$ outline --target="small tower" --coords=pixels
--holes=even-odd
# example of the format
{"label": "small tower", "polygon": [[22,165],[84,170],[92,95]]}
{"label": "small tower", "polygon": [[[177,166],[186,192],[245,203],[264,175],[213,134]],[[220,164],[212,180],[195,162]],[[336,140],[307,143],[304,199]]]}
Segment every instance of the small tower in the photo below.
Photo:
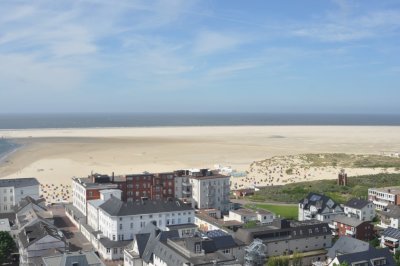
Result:
{"label": "small tower", "polygon": [[340,186],[347,186],[348,182],[347,178],[347,174],[346,174],[344,169],[341,169],[341,170],[338,176],[338,180],[337,184]]}

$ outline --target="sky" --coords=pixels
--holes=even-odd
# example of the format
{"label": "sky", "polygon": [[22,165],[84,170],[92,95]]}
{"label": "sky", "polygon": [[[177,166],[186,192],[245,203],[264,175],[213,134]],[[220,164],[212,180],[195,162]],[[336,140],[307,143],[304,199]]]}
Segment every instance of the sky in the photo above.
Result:
{"label": "sky", "polygon": [[0,113],[88,112],[238,112],[293,113],[400,113],[400,2],[396,0],[369,1],[287,0],[267,1],[263,0],[245,1],[228,0],[102,1],[98,0],[64,1],[41,0],[29,1],[0,1]]}

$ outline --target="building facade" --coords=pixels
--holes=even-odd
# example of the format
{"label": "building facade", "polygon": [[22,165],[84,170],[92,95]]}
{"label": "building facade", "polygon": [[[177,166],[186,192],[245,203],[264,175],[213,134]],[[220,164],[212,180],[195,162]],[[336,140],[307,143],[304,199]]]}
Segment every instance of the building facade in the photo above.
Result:
{"label": "building facade", "polygon": [[278,256],[296,253],[305,253],[313,251],[314,257],[308,259],[324,260],[325,258],[326,249],[332,246],[332,233],[327,223],[316,221],[317,220],[299,222],[277,219],[271,225],[261,226],[253,228],[241,228],[235,233],[235,237],[249,246],[256,239],[260,239],[265,246],[265,256],[267,257]]}
{"label": "building facade", "polygon": [[335,216],[339,215],[344,214],[344,212],[340,205],[327,196],[315,193],[309,193],[307,197],[299,201],[298,216],[298,220],[301,221],[311,220],[315,219],[324,222],[331,223]]}
{"label": "building facade", "polygon": [[333,222],[334,229],[338,236],[348,236],[353,237],[360,240],[367,241],[372,240],[375,236],[373,223],[372,225],[369,221],[361,221],[355,218],[344,216],[336,216]]}
{"label": "building facade", "polygon": [[387,228],[390,227],[399,229],[400,221],[400,206],[394,205],[388,205],[384,210],[379,212],[379,214],[381,219],[379,226],[383,228]]}
{"label": "building facade", "polygon": [[0,179],[0,213],[8,213],[13,212],[13,206],[17,204],[23,197],[29,196],[35,199],[39,199],[40,192],[39,183],[36,178],[20,178],[16,179]]}
{"label": "building facade", "polygon": [[374,204],[371,202],[366,200],[354,199],[349,200],[344,206],[344,211],[346,216],[355,218],[362,221],[372,221],[376,215],[375,208]]}
{"label": "building facade", "polygon": [[388,187],[384,188],[372,188],[368,189],[368,200],[372,202],[375,206],[377,210],[383,210],[391,204],[394,205],[400,205],[400,187]]}
{"label": "building facade", "polygon": [[229,195],[230,193],[230,177],[225,175],[217,174],[207,169],[191,169],[193,170],[188,170],[185,176],[187,175],[192,188],[192,207],[199,209],[217,209],[223,212],[229,211],[230,207]]}

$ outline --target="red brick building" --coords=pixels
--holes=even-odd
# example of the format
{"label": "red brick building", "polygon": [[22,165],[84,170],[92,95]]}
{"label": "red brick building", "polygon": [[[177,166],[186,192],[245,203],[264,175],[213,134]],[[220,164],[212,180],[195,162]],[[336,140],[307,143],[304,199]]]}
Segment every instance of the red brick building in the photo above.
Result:
{"label": "red brick building", "polygon": [[344,216],[336,216],[334,219],[333,224],[335,228],[335,234],[339,236],[349,236],[360,240],[367,241],[371,240],[375,237],[374,228],[373,224],[367,221],[361,221],[355,218]]}

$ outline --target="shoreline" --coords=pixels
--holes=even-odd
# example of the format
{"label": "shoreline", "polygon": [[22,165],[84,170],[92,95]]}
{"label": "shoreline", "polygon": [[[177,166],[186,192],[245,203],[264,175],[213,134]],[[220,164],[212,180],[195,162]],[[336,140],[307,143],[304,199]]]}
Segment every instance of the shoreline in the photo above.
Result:
{"label": "shoreline", "polygon": [[[293,172],[299,174],[288,176],[285,171],[300,159],[288,155],[331,153],[341,153],[365,155],[370,154],[378,155],[383,151],[400,151],[400,126],[277,126],[272,126],[247,126],[151,127],[43,129],[0,130],[0,135],[22,146],[2,156],[7,156],[0,163],[0,178],[14,178],[30,176],[36,177],[42,184],[70,185],[72,176],[86,176],[92,172],[121,175],[131,173],[172,171],[177,169],[198,168],[212,168],[216,165],[229,166],[237,171],[250,173],[247,179],[235,178],[231,180],[240,187],[255,183],[274,185],[296,181],[306,181],[336,178],[338,169],[320,167],[311,169],[293,168]],[[354,169],[348,171],[350,175],[371,174],[379,171],[368,169]],[[265,159],[277,157],[267,165]]]}

